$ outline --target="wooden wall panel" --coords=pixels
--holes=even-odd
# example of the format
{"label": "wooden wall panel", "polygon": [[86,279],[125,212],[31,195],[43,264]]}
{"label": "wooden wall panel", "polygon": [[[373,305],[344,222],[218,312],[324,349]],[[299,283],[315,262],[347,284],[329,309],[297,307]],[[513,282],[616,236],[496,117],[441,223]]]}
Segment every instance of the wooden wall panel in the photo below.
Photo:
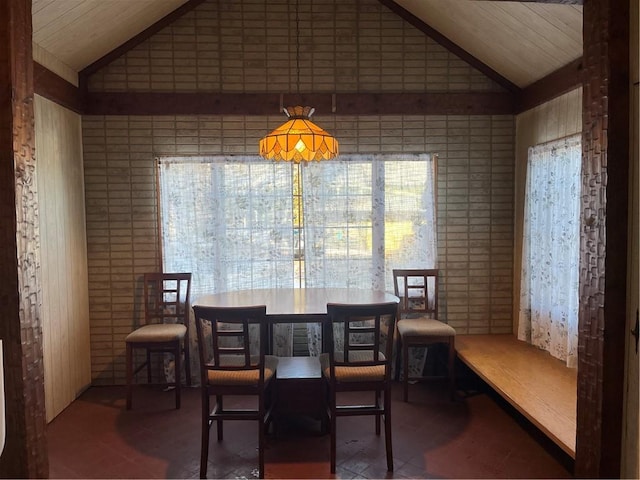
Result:
{"label": "wooden wall panel", "polygon": [[551,101],[516,116],[516,156],[514,196],[514,242],[514,302],[513,306],[514,334],[517,333],[517,324],[519,304],[523,221],[527,163],[529,147],[582,132],[582,88],[578,88]]}
{"label": "wooden wall panel", "polygon": [[81,133],[81,116],[39,96],[35,96],[36,142],[37,174],[40,204],[41,263],[42,281],[42,320],[43,324],[45,389],[47,421],[51,420],[75,399],[91,382],[87,261]]}

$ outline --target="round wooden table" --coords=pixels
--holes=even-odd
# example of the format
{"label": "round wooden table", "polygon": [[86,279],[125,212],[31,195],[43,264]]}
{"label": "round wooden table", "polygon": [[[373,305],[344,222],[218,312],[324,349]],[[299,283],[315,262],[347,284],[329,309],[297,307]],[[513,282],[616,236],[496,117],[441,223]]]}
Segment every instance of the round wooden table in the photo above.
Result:
{"label": "round wooden table", "polygon": [[[327,308],[327,303],[358,304],[365,304],[399,302],[398,296],[381,291],[352,288],[271,288],[267,289],[253,289],[233,291],[206,295],[196,298],[192,305],[201,306],[228,307],[262,305],[266,306],[267,319],[269,323],[269,342],[273,339],[273,324],[280,323],[310,323],[315,322],[322,323],[323,327],[323,351],[327,351],[325,341],[327,336],[324,332],[326,326]],[[268,351],[273,351],[270,344]]]}
{"label": "round wooden table", "polygon": [[321,322],[327,313],[326,303],[361,304],[400,302],[395,295],[380,291],[351,288],[271,288],[269,289],[256,289],[232,291],[201,296],[194,301],[192,305],[226,307],[261,305],[266,305],[266,313],[270,323],[296,323]]}

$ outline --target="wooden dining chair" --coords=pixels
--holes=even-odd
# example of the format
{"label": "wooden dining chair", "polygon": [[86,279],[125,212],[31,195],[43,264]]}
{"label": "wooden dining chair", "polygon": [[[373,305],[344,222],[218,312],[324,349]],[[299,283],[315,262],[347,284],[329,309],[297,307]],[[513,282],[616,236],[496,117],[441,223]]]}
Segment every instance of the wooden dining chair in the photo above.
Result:
{"label": "wooden dining chair", "polygon": [[[175,380],[169,384],[175,386],[175,408],[179,410],[181,401],[181,382],[183,355],[187,386],[191,386],[191,375],[189,357],[189,326],[191,273],[144,273],[143,280],[144,324],[126,336],[126,377],[127,389],[126,408],[131,410],[134,375],[146,367],[147,371],[147,383],[152,384],[151,364],[151,353],[173,353]],[[146,360],[134,369],[134,351],[143,348],[146,352]]]}
{"label": "wooden dining chair", "polygon": [[[414,381],[439,377],[419,375],[411,375],[409,371],[409,348],[417,347],[440,343],[447,345],[448,349],[447,374],[449,382],[449,393],[452,400],[455,394],[455,329],[449,325],[437,319],[438,313],[438,269],[393,269],[395,295],[399,297],[399,318],[397,324],[402,361],[403,383],[403,400],[408,403],[408,386],[410,381]],[[396,378],[400,372],[400,368],[396,368]]]}
{"label": "wooden dining chair", "polygon": [[[391,428],[391,375],[393,340],[392,335],[383,341],[383,332],[394,332],[397,313],[397,302],[384,303],[361,305],[328,303],[327,308],[329,327],[325,330],[328,334],[328,352],[321,355],[321,364],[323,375],[328,384],[328,410],[331,444],[330,456],[331,474],[336,472],[336,455],[337,417],[357,415],[374,415],[376,434],[380,436],[382,416],[385,423],[385,438],[387,469],[393,471],[392,435]],[[369,391],[373,392],[373,401],[362,405],[338,404],[338,392]],[[380,403],[380,393],[383,393],[383,403]]]}
{"label": "wooden dining chair", "polygon": [[[223,441],[223,420],[257,420],[258,427],[259,478],[264,478],[264,461],[265,435],[271,416],[275,395],[273,386],[278,362],[277,357],[265,354],[268,344],[268,330],[266,320],[266,306],[214,307],[194,306],[200,361],[202,404],[200,478],[206,478],[209,444],[209,431],[214,421],[217,425],[217,441]],[[223,399],[228,395],[251,395],[257,397],[257,406],[253,409],[237,409],[225,407]],[[252,338],[254,330],[258,330],[257,339],[259,345],[256,352],[251,352]],[[215,406],[211,409],[210,396],[215,396]],[[205,334],[208,325],[212,331],[210,335]]]}

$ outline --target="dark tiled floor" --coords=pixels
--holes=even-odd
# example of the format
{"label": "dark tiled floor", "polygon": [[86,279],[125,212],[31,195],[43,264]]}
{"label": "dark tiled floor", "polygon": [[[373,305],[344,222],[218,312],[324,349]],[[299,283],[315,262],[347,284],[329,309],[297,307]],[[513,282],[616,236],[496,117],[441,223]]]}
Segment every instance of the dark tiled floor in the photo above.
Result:
{"label": "dark tiled floor", "polygon": [[[386,472],[384,436],[376,437],[372,417],[338,418],[338,473],[333,477],[329,471],[329,437],[314,432],[314,424],[306,424],[300,419],[287,423],[277,437],[269,436],[266,454],[266,478],[570,478],[571,474],[565,467],[571,463],[518,417],[513,415],[491,395],[477,393],[450,403],[443,384],[427,383],[412,386],[409,404],[402,403],[400,385],[395,386],[392,409],[395,472]],[[134,409],[129,411],[124,410],[125,392],[124,387],[93,387],[86,392],[51,423],[48,430],[50,478],[198,478],[199,469],[200,429],[200,397],[198,388],[186,389],[181,410],[173,410],[174,394],[151,387],[137,387],[134,394]],[[255,422],[236,421],[225,424],[225,440],[218,444],[212,431],[208,473],[208,478],[253,478],[257,473],[257,427]]]}

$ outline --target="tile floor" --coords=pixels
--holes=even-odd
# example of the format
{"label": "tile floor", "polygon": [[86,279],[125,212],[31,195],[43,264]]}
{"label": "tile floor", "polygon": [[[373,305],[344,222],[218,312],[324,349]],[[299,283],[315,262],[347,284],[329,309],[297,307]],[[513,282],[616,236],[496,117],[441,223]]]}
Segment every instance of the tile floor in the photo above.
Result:
{"label": "tile floor", "polygon": [[[571,478],[572,461],[498,398],[483,389],[449,402],[445,384],[434,382],[411,386],[410,403],[402,402],[400,385],[394,385],[392,412],[394,461],[396,467],[392,473],[386,471],[384,436],[376,437],[372,417],[338,418],[338,469],[335,475],[329,473],[329,437],[318,433],[313,422],[293,419],[283,426],[277,437],[269,435],[265,471],[266,478]],[[136,387],[133,410],[125,411],[125,388],[119,387],[92,387],[56,418],[48,427],[50,478],[197,478],[199,473],[200,428],[200,393],[197,388],[185,389],[181,410],[174,410],[174,392],[164,392],[156,387]],[[207,478],[255,478],[257,471],[257,427],[255,422],[235,421],[225,425],[225,440],[218,444],[212,431]]]}

